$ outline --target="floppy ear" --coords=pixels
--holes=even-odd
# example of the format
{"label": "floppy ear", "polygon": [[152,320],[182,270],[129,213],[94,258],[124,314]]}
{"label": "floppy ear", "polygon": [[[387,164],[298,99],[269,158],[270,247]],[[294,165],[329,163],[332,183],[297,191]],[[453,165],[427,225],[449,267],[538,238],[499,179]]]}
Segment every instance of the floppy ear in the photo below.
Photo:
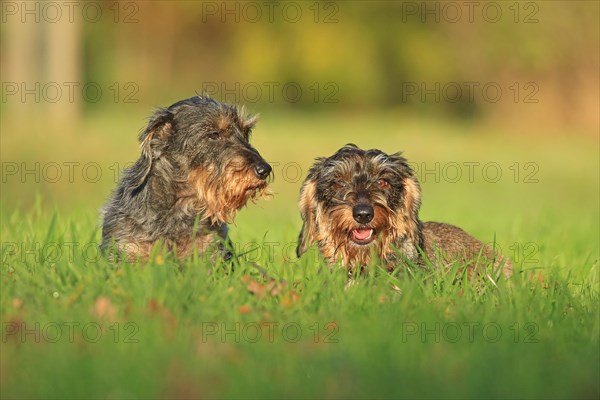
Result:
{"label": "floppy ear", "polygon": [[310,245],[317,240],[316,211],[316,182],[309,177],[304,183],[301,189],[299,201],[299,205],[301,216],[303,220],[303,225],[298,240],[296,251],[297,258],[304,254]]}
{"label": "floppy ear", "polygon": [[420,185],[417,179],[414,175],[404,177],[404,183],[403,181],[405,198],[403,208],[403,213],[411,219],[416,223],[419,218],[418,215],[420,209],[421,201],[421,192]]}
{"label": "floppy ear", "polygon": [[147,127],[139,136],[141,156],[132,169],[133,176],[131,177],[132,181],[132,186],[136,188],[142,185],[145,181],[152,168],[153,162],[157,154],[157,148],[160,143],[165,141],[172,132],[172,124],[173,114],[169,111],[165,109],[160,109],[151,117]]}
{"label": "floppy ear", "polygon": [[392,162],[394,173],[401,179],[402,183],[404,201],[401,210],[401,214],[409,219],[417,221],[421,203],[421,191],[419,182],[414,172],[405,158],[399,152],[391,155],[388,159]]}
{"label": "floppy ear", "polygon": [[420,222],[419,217],[419,213],[421,202],[421,191],[419,182],[413,171],[406,162],[403,162],[403,182],[404,200],[401,211],[402,217],[406,226],[408,235],[412,238],[415,243],[418,243],[418,234]]}
{"label": "floppy ear", "polygon": [[412,242],[417,246],[420,242],[420,237],[421,223],[419,217],[419,213],[421,202],[421,191],[419,182],[416,175],[405,158],[401,156],[401,153],[396,153],[389,156],[392,168],[398,183],[401,188],[402,201],[396,214],[398,234],[402,236],[410,238]]}

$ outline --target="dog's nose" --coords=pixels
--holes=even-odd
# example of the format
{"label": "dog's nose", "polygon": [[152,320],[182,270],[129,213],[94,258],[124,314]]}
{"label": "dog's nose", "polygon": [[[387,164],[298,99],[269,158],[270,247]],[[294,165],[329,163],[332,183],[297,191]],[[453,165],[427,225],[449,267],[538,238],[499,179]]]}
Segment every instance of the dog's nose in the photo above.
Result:
{"label": "dog's nose", "polygon": [[254,170],[256,174],[260,179],[264,179],[268,177],[272,170],[271,166],[267,163],[266,162],[262,162],[257,165],[256,165]]}
{"label": "dog's nose", "polygon": [[369,205],[361,204],[362,205],[357,205],[353,207],[353,218],[358,222],[362,224],[367,224],[372,220],[374,215],[374,211],[373,207]]}

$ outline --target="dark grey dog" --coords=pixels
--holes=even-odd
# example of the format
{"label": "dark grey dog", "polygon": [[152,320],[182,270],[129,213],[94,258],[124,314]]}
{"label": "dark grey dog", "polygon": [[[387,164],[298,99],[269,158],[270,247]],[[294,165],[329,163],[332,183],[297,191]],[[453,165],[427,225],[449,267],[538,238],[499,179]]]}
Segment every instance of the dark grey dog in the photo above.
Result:
{"label": "dark grey dog", "polygon": [[159,109],[151,118],[147,127],[140,135],[141,156],[132,167],[126,169],[117,187],[103,209],[102,249],[112,257],[123,253],[128,260],[148,257],[152,248],[157,241],[181,258],[194,251],[203,253],[213,249],[227,253],[223,246],[227,236],[227,223],[232,222],[237,211],[249,200],[265,194],[272,168],[249,143],[249,137],[257,116],[248,116],[243,109],[218,102],[206,96],[196,96],[176,103],[166,109]]}

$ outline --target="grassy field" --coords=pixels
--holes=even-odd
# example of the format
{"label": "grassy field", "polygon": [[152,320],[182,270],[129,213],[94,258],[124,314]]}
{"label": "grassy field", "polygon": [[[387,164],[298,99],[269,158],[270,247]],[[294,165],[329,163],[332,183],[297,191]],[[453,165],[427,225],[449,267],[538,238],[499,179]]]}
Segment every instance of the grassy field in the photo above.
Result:
{"label": "grassy field", "polygon": [[[135,134],[144,121],[127,117],[89,119],[82,134],[49,135],[41,128],[19,133],[19,127],[3,126],[3,136],[2,247],[0,310],[1,323],[0,385],[2,398],[460,398],[598,398],[600,394],[598,139],[567,135],[527,136],[470,126],[357,113],[353,115],[265,115],[255,131],[254,144],[274,167],[273,197],[243,209],[230,232],[240,255],[235,270],[196,258],[180,262],[158,253],[146,264],[124,264],[118,269],[98,255],[98,209],[115,183],[114,172],[137,157]],[[486,242],[494,241],[516,264],[511,285],[504,281],[478,289],[450,284],[453,278],[443,273],[418,273],[411,279],[373,269],[356,285],[345,290],[345,273],[327,269],[312,251],[298,261],[293,255],[300,222],[296,204],[298,189],[314,156],[328,155],[348,141],[390,152],[403,150],[421,178],[423,194],[422,219],[455,223]],[[102,173],[99,179],[81,168],[92,161]],[[57,180],[45,166],[55,162],[64,173]],[[254,261],[268,271],[269,280],[250,265]],[[67,162],[77,162],[72,179],[67,178]],[[21,174],[37,162],[41,163],[37,173]]]}

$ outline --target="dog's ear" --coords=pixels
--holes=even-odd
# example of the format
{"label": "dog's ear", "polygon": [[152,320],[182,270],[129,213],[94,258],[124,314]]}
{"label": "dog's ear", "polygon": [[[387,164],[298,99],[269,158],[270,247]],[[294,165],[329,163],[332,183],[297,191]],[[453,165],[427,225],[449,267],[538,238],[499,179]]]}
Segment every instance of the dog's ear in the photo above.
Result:
{"label": "dog's ear", "polygon": [[405,159],[397,154],[394,155],[396,169],[402,180],[402,187],[404,200],[401,207],[400,216],[406,228],[408,235],[412,237],[416,244],[418,242],[418,231],[420,223],[419,217],[419,213],[421,202],[421,190],[419,182],[414,172]]}
{"label": "dog's ear", "polygon": [[158,109],[151,118],[146,128],[139,136],[141,155],[132,170],[133,174],[132,179],[132,185],[136,188],[142,185],[145,181],[152,168],[155,157],[160,154],[160,143],[164,144],[168,137],[172,134],[173,124],[173,115],[168,109]]}
{"label": "dog's ear", "polygon": [[245,133],[250,133],[256,124],[258,120],[259,116],[258,114],[250,114],[246,107],[243,104],[241,107],[237,107],[236,110],[238,115],[238,119],[242,128]]}
{"label": "dog's ear", "polygon": [[300,211],[303,222],[303,225],[299,235],[296,251],[297,258],[304,254],[310,245],[317,240],[316,206],[316,181],[309,177],[304,183],[300,191],[299,204]]}
{"label": "dog's ear", "polygon": [[389,156],[389,159],[392,163],[394,172],[400,180],[403,190],[404,200],[402,208],[402,211],[405,216],[409,216],[413,219],[418,219],[418,215],[421,203],[421,191],[419,182],[416,175],[406,159],[400,155],[402,153],[396,153]]}
{"label": "dog's ear", "polygon": [[417,223],[421,202],[421,192],[420,185],[417,179],[414,175],[410,175],[405,177],[403,182],[404,190],[404,198],[403,211],[405,215],[409,217]]}
{"label": "dog's ear", "polygon": [[402,201],[399,208],[396,213],[398,234],[410,238],[416,246],[418,245],[421,226],[419,217],[419,213],[421,202],[421,191],[419,182],[416,175],[405,158],[401,156],[401,153],[395,153],[387,157],[387,160],[395,177],[395,184],[401,191]]}

